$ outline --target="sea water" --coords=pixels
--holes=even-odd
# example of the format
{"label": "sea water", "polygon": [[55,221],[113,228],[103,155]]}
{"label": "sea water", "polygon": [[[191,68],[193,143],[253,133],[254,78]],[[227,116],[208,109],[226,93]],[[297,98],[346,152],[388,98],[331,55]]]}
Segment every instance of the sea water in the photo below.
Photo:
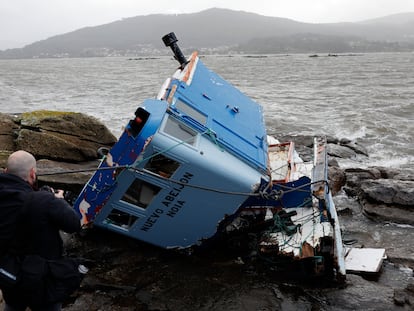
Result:
{"label": "sea water", "polygon": [[[414,157],[414,53],[371,53],[347,55],[310,57],[304,54],[247,56],[241,55],[201,56],[201,60],[209,67],[263,106],[268,133],[276,135],[324,135],[352,139],[367,149],[369,157],[360,157],[351,163],[343,162],[343,166],[381,166],[403,168],[413,167]],[[178,68],[178,63],[170,57],[140,58],[113,57],[109,58],[87,58],[0,60],[0,113],[15,113],[43,109],[82,112],[98,118],[118,137],[123,128],[139,105],[147,98],[155,98],[162,84]]]}

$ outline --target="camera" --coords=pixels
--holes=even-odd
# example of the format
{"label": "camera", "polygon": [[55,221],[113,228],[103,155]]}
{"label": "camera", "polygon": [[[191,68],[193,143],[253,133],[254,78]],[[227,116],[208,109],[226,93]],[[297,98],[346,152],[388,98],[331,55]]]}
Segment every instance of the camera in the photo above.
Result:
{"label": "camera", "polygon": [[[63,197],[71,206],[74,203],[77,197],[73,192],[64,190]],[[51,187],[47,185],[44,185],[38,189],[41,191],[47,191],[53,193],[54,193],[58,192]]]}

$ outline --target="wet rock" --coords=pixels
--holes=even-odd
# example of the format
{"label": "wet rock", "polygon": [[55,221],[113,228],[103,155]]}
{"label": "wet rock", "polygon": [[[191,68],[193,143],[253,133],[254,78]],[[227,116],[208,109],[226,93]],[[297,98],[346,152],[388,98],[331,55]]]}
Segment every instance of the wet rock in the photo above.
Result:
{"label": "wet rock", "polygon": [[[327,136],[326,138],[328,150],[329,161],[329,165],[335,166],[339,166],[335,158],[351,159],[356,157],[358,153],[365,156],[368,156],[366,149],[362,146],[358,144],[354,141],[347,139],[339,139],[335,137]],[[275,135],[275,138],[282,142],[291,141],[295,142],[295,148],[305,162],[312,160],[314,151],[313,152],[314,136],[302,135],[299,136],[295,135],[289,135],[279,136]]]}
{"label": "wet rock", "polygon": [[[349,169],[345,170],[346,182],[344,189],[348,195],[357,196],[361,204],[366,215],[372,218],[383,221],[387,221],[404,224],[414,224],[414,182],[410,173],[394,169],[389,169],[375,167],[366,169]],[[397,178],[404,178],[402,180]]]}
{"label": "wet rock", "polygon": [[399,176],[403,177],[399,174],[405,173],[403,174],[405,175],[407,171],[406,170],[402,171],[399,169],[394,168],[378,167],[373,167],[375,168],[371,168],[379,171],[381,175],[382,176],[378,178],[390,179],[394,179],[392,178],[396,177],[396,179],[401,179]]}
{"label": "wet rock", "polygon": [[15,122],[13,116],[6,114],[0,113],[0,167],[4,167],[7,159],[10,153],[15,150],[15,131],[17,131],[19,127]]}
{"label": "wet rock", "polygon": [[324,305],[325,298],[299,285],[279,281],[276,273],[272,275],[270,270],[262,272],[237,263],[232,253],[222,249],[214,248],[198,251],[190,256],[184,252],[165,250],[107,231],[91,230],[80,239],[74,238],[67,246],[67,250],[90,259],[90,270],[80,288],[71,301],[66,302],[63,309],[67,311],[100,310],[206,310],[247,310],[295,310],[299,304],[301,310],[310,310],[320,304]]}
{"label": "wet rock", "polygon": [[341,139],[339,143],[340,143],[341,146],[344,146],[352,150],[357,154],[362,154],[360,155],[368,156],[368,152],[367,152],[366,148],[358,144],[357,142],[346,139]]}
{"label": "wet rock", "polygon": [[328,155],[334,157],[342,158],[347,159],[355,158],[356,157],[356,153],[353,149],[349,148],[346,146],[344,146],[336,144],[328,144]]}
{"label": "wet rock", "polygon": [[346,176],[344,171],[338,167],[336,166],[331,166],[329,167],[328,176],[330,189],[332,190],[333,194],[334,195],[340,191],[345,184],[346,182]]}
{"label": "wet rock", "polygon": [[22,149],[32,153],[38,159],[47,159],[61,162],[78,163],[90,161],[99,158],[97,151],[100,147],[105,147],[110,148],[117,140],[115,136],[111,133],[105,125],[95,118],[80,113],[49,111],[33,111],[13,116],[0,113],[0,166],[4,168],[8,155],[17,150]]}
{"label": "wet rock", "polygon": [[358,155],[368,156],[368,152],[367,152],[366,148],[360,145],[355,141],[350,140],[345,138],[339,139],[330,138],[327,142],[328,142],[328,155],[334,157],[346,159],[350,159],[354,158]]}
{"label": "wet rock", "polygon": [[398,207],[382,204],[373,204],[362,201],[363,209],[364,213],[369,217],[377,221],[397,223],[398,224],[405,224],[414,225],[414,211]]}
{"label": "wet rock", "polygon": [[59,134],[52,134],[45,131],[41,131],[39,132],[26,129],[21,129],[16,140],[17,149],[24,149],[33,154],[38,158],[48,158],[61,161],[73,161],[77,162],[90,160],[97,157],[96,149],[100,147],[89,143],[80,145],[76,144],[78,139],[70,136]]}
{"label": "wet rock", "polygon": [[366,280],[360,276],[356,275],[347,275],[347,286],[341,290],[332,291],[328,288],[327,292],[329,292],[328,299],[328,310],[380,310],[384,311],[393,310],[395,307],[393,300],[394,292],[392,288],[373,282]]}
{"label": "wet rock", "polygon": [[98,160],[76,163],[71,163],[48,160],[49,159],[41,159],[37,161],[37,169],[39,185],[48,185],[56,189],[63,189],[71,191],[75,193],[79,193],[95,171],[99,164]]}
{"label": "wet rock", "polygon": [[391,179],[378,179],[376,180],[367,180],[361,183],[361,188],[360,186],[361,194],[360,193],[361,198],[369,202],[377,203],[381,204],[394,205],[409,208],[414,208],[414,181],[407,181]]}
{"label": "wet rock", "polygon": [[100,147],[111,147],[117,140],[110,131],[100,122],[96,119],[80,113],[45,111],[36,111],[15,116],[0,114],[0,143],[1,148],[0,153],[0,164],[3,168],[9,154],[16,150],[23,149],[33,154],[38,159],[49,159],[66,162],[78,162],[89,161],[98,158],[97,149]]}
{"label": "wet rock", "polygon": [[394,168],[376,167],[370,167],[366,168],[349,168],[345,169],[346,181],[346,188],[354,188],[354,191],[359,189],[364,181],[371,180],[376,180],[381,179],[401,181],[414,181],[414,170],[406,169],[403,170]]}
{"label": "wet rock", "polygon": [[354,184],[359,185],[362,180],[371,179],[378,179],[382,177],[382,173],[381,172],[378,168],[374,167],[370,168],[366,168],[368,169],[360,168],[353,168],[345,169],[345,173],[347,174],[347,180],[353,179],[357,182]]}
{"label": "wet rock", "polygon": [[378,179],[382,177],[381,173],[378,169],[374,168],[369,169],[355,168],[351,168],[349,169],[345,169],[345,174],[346,184],[344,188],[345,192],[350,196],[354,197],[358,196],[360,186],[363,181],[367,180]]}
{"label": "wet rock", "polygon": [[405,289],[397,289],[394,291],[394,295],[393,300],[394,298],[394,303],[398,306],[402,306],[406,305],[412,307],[410,308],[414,309],[414,282],[410,282]]}
{"label": "wet rock", "polygon": [[382,177],[383,178],[399,180],[406,181],[414,181],[414,169],[405,169],[403,170],[392,168],[377,167],[377,169],[381,171]]}
{"label": "wet rock", "polygon": [[328,166],[331,167],[335,167],[339,168],[340,167],[338,162],[336,158],[330,157],[328,157]]}
{"label": "wet rock", "polygon": [[92,160],[98,158],[97,151],[99,147],[111,147],[117,140],[104,125],[95,118],[79,113],[67,112],[45,111],[35,111],[21,114],[18,119],[20,129],[16,139],[16,149],[23,149],[34,154],[37,159],[42,158],[70,162],[79,162]]}
{"label": "wet rock", "polygon": [[344,188],[345,192],[350,196],[358,197],[361,204],[366,215],[377,220],[394,222],[404,224],[414,224],[414,175],[411,170],[403,170],[379,167],[371,167],[366,169],[354,168],[345,170],[346,182]]}
{"label": "wet rock", "polygon": [[275,135],[275,136],[280,142],[293,141],[295,142],[295,146],[298,147],[302,147],[313,148],[314,136],[306,135],[296,136],[298,135],[289,135],[279,136]]}

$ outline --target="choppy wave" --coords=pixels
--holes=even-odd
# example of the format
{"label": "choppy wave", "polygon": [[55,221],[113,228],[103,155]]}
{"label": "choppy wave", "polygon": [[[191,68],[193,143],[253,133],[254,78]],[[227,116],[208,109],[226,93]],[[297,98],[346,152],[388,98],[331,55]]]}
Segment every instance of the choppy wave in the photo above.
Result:
{"label": "choppy wave", "polygon": [[[325,135],[353,139],[367,148],[371,157],[354,159],[362,166],[377,165],[399,167],[411,167],[414,161],[414,53],[400,53],[395,54],[367,54],[356,57],[351,56],[310,58],[306,55],[270,55],[260,58],[246,58],[242,56],[209,56],[201,58],[206,64],[263,106],[269,132],[282,134]],[[48,59],[26,60],[0,60],[0,96],[1,112],[14,113],[38,109],[69,110],[90,114],[103,121],[118,136],[138,105],[146,98],[154,98],[165,79],[173,73],[177,65],[170,57],[148,60],[130,60],[122,58]]]}

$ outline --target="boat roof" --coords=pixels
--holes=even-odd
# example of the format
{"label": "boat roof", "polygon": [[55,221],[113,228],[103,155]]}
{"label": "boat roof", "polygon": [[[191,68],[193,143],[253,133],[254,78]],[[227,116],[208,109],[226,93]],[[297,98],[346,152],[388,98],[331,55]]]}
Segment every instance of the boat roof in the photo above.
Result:
{"label": "boat roof", "polygon": [[266,131],[262,107],[220,76],[206,67],[196,54],[198,53],[193,53],[189,62],[183,70],[179,69],[173,76],[164,98],[170,102],[170,110],[187,123],[211,136],[219,145],[256,168],[265,171],[267,167],[267,148]]}

